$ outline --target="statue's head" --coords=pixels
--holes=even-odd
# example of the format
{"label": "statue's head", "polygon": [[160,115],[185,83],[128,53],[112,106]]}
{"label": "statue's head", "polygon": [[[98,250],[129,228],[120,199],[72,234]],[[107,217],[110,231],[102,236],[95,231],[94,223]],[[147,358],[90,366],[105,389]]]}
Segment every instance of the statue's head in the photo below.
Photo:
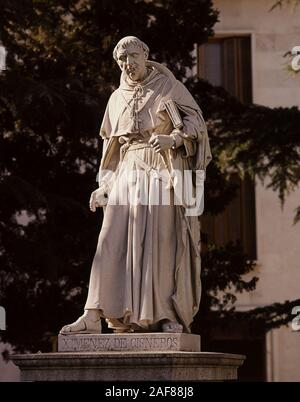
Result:
{"label": "statue's head", "polygon": [[146,62],[149,53],[149,49],[147,45],[136,37],[132,36],[128,36],[121,39],[115,47],[113,52],[113,56],[122,71],[124,71],[132,80],[137,81],[141,81],[145,75],[146,69]]}

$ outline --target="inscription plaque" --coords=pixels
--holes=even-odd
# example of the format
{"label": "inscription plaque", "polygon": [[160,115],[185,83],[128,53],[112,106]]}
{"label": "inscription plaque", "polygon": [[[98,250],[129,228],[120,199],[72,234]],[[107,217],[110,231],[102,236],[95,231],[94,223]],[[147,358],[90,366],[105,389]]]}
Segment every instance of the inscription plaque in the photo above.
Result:
{"label": "inscription plaque", "polygon": [[129,334],[89,334],[67,335],[58,335],[58,351],[63,352],[112,351],[189,351],[200,352],[200,336],[198,335],[178,333],[159,333]]}

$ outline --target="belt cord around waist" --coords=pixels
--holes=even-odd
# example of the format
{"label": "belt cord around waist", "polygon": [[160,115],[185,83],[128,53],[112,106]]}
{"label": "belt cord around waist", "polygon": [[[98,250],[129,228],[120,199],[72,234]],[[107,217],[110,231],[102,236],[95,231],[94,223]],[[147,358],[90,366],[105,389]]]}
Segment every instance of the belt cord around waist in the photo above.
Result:
{"label": "belt cord around waist", "polygon": [[129,140],[124,143],[123,144],[120,149],[120,160],[123,160],[124,156],[127,151],[131,151],[133,150],[147,148],[152,147],[150,146],[152,145],[147,142],[133,142]]}

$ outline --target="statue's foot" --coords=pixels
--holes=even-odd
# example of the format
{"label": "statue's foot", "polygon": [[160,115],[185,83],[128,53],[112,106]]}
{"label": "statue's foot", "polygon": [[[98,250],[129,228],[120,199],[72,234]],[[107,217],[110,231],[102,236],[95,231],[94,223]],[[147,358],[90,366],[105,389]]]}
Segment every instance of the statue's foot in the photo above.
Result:
{"label": "statue's foot", "polygon": [[162,324],[162,332],[171,333],[182,333],[183,331],[183,326],[177,322],[175,321],[165,320]]}
{"label": "statue's foot", "polygon": [[101,322],[100,313],[95,310],[86,310],[84,314],[80,317],[73,323],[65,326],[60,330],[60,334],[64,335],[83,334],[95,334],[93,333],[101,334]]}
{"label": "statue's foot", "polygon": [[108,328],[113,329],[113,332],[116,333],[123,333],[134,332],[133,328],[129,325],[125,324],[120,320],[115,318],[107,318],[106,321],[108,325]]}

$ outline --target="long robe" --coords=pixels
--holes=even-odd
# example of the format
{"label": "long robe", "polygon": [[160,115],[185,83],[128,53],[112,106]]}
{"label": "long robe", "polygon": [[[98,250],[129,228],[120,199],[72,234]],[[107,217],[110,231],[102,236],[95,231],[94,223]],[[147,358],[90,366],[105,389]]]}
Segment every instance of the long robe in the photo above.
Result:
{"label": "long robe", "polygon": [[[119,200],[120,195],[127,195],[130,185],[132,192],[140,194],[139,181],[129,185],[126,172],[142,170],[146,174],[147,180],[146,187],[148,199],[145,206],[130,202],[121,204],[108,202],[105,208],[104,218],[92,267],[86,309],[99,309],[106,318],[121,318],[125,324],[134,324],[146,329],[165,319],[180,322],[187,333],[194,316],[198,311],[201,295],[200,266],[200,222],[198,216],[186,216],[184,206],[174,204],[174,182],[168,178],[168,172],[181,170],[204,171],[211,158],[206,127],[200,109],[184,85],[175,79],[171,72],[160,64],[148,61],[148,67],[151,71],[147,78],[137,85],[131,82],[122,75],[120,86],[110,97],[99,133],[104,141],[99,173],[99,185],[106,189],[110,199],[114,198]],[[170,150],[157,154],[148,142],[153,132],[168,135],[174,128],[165,107],[165,101],[170,99],[175,103],[182,116],[183,127],[179,135],[183,138],[183,145],[174,151]],[[166,184],[171,185],[170,205],[156,205],[148,201]]]}

